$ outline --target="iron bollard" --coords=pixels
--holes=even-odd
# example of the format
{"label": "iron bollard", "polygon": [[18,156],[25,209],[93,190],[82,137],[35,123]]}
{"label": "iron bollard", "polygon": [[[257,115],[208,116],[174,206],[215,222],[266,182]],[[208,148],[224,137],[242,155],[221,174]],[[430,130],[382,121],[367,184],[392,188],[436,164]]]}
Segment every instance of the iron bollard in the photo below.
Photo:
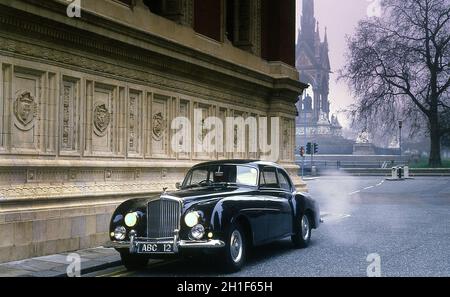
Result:
{"label": "iron bollard", "polygon": [[316,176],[317,172],[317,167],[316,166],[312,166],[311,169],[311,176]]}
{"label": "iron bollard", "polygon": [[392,172],[391,177],[394,179],[396,179],[398,175],[398,168],[396,167],[392,167]]}
{"label": "iron bollard", "polygon": [[397,174],[398,172],[398,179],[402,179],[403,177],[403,167],[399,166],[398,169]]}
{"label": "iron bollard", "polygon": [[409,166],[404,166],[403,171],[404,178],[408,179],[409,177]]}

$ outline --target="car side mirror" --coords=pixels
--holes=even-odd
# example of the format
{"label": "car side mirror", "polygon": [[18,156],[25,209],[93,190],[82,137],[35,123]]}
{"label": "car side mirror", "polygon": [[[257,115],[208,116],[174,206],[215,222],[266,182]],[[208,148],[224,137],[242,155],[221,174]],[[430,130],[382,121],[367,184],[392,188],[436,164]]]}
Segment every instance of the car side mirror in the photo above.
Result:
{"label": "car side mirror", "polygon": [[181,189],[181,183],[179,182],[178,181],[175,185],[176,189]]}

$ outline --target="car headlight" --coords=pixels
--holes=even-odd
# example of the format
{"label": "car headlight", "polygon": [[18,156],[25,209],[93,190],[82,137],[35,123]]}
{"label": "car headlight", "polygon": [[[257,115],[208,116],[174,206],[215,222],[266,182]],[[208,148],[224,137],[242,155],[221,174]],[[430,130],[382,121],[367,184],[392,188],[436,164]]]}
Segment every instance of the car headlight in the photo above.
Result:
{"label": "car headlight", "polygon": [[199,224],[196,224],[191,230],[191,235],[194,239],[198,240],[202,239],[205,234],[205,229],[203,225]]}
{"label": "car headlight", "polygon": [[138,214],[135,212],[131,213],[129,213],[125,216],[124,221],[126,226],[130,227],[134,227],[137,223],[138,219]]}
{"label": "car headlight", "polygon": [[184,219],[187,226],[189,227],[193,227],[199,223],[200,216],[198,212],[194,211],[193,211],[186,214]]}
{"label": "car headlight", "polygon": [[121,226],[119,226],[115,228],[114,233],[114,237],[115,239],[121,241],[119,240],[124,240],[126,236],[126,231],[125,227]]}

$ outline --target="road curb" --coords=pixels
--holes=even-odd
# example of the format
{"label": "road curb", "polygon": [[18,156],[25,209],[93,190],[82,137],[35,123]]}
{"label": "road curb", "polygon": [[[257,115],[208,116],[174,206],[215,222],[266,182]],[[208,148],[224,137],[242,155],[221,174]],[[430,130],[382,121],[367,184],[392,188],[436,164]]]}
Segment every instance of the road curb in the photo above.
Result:
{"label": "road curb", "polygon": [[77,274],[81,276],[110,268],[117,267],[122,265],[119,254],[116,250],[101,247],[85,249],[75,251],[49,255],[2,263],[0,265],[0,277],[51,277],[62,278]]}
{"label": "road curb", "polygon": [[[122,262],[120,261],[113,261],[115,262],[111,262],[102,264],[95,266],[90,267],[83,269],[81,269],[80,275],[82,276],[84,275],[94,273],[103,270],[120,266],[122,265]],[[68,273],[62,273],[59,275],[54,276],[57,277],[62,278],[66,278],[70,277],[66,274]]]}
{"label": "road curb", "polygon": [[[378,176],[391,177],[391,169],[387,168],[383,169],[379,168],[380,169],[368,168],[348,168],[346,169],[342,169],[335,171],[327,170],[329,171],[323,171],[323,176],[338,176],[344,174],[350,176]],[[442,168],[435,169],[431,169],[409,168],[409,175],[412,177],[435,177],[433,176],[441,177],[445,177],[450,176],[450,169]]]}

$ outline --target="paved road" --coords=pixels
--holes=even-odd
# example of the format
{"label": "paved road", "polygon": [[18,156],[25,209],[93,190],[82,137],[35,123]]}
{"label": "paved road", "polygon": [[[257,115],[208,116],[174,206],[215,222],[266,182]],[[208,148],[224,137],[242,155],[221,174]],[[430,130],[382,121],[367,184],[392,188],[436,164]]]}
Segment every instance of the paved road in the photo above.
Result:
{"label": "paved road", "polygon": [[[245,269],[230,276],[366,276],[369,263],[367,259],[369,254],[377,253],[380,258],[381,276],[450,276],[450,178],[420,178],[404,181],[385,181],[380,177],[344,177],[323,177],[308,181],[310,192],[320,203],[323,216],[325,221],[319,229],[314,231],[311,245],[308,249],[298,250],[292,249],[289,239],[283,240],[257,249],[253,251]],[[196,261],[177,261],[152,264],[145,270],[129,273],[122,267],[100,272],[96,276],[219,276],[212,257]]]}

